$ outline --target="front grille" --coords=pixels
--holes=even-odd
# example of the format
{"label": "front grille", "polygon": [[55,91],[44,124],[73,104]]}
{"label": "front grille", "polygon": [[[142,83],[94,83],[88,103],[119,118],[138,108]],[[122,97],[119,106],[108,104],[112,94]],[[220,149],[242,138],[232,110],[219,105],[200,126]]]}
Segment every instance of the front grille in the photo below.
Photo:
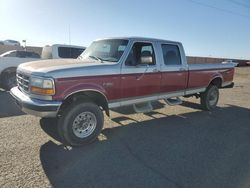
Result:
{"label": "front grille", "polygon": [[17,78],[17,83],[20,90],[26,92],[26,93],[29,92],[29,76],[28,76],[24,74],[19,72],[19,74],[18,72],[16,76]]}

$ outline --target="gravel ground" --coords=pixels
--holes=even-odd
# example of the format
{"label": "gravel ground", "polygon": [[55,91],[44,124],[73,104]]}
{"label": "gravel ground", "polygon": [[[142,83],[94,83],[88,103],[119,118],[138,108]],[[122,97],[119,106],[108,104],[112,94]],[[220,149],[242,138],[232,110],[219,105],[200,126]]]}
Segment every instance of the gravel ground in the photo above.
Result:
{"label": "gravel ground", "polygon": [[111,120],[106,117],[104,129],[96,142],[87,146],[76,148],[65,147],[60,144],[56,130],[55,121],[41,121],[36,117],[25,115],[16,108],[7,92],[0,91],[0,187],[112,187],[166,187],[199,188],[203,187],[212,188],[234,188],[238,187],[243,188],[250,187],[250,97],[250,67],[245,68],[237,68],[235,78],[236,86],[232,89],[220,90],[221,92],[218,108],[212,112],[200,111],[199,100],[192,98],[186,99],[182,106],[167,107],[161,102],[153,104],[156,108],[152,113],[142,114],[131,114],[131,108],[124,108],[122,114],[120,110],[113,111]]}

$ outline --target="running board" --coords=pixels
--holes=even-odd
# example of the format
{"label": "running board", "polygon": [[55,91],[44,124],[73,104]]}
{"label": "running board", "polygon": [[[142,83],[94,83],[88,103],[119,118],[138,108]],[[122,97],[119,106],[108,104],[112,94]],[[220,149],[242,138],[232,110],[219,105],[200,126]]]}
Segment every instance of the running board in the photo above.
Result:
{"label": "running board", "polygon": [[147,113],[152,111],[153,109],[151,102],[144,102],[146,103],[141,103],[133,104],[133,107],[136,113]]}
{"label": "running board", "polygon": [[178,97],[174,98],[170,98],[164,99],[164,100],[168,105],[173,106],[182,104],[182,100]]}

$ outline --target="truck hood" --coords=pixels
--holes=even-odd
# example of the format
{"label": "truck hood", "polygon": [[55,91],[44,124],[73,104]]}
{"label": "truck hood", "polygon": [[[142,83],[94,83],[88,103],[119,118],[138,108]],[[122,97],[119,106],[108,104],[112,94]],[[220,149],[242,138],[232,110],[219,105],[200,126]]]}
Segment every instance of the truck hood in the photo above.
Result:
{"label": "truck hood", "polygon": [[108,63],[110,62],[101,63],[95,60],[91,60],[69,59],[51,59],[49,60],[42,60],[25,63],[22,64],[18,66],[18,71],[41,76],[49,76],[57,78],[64,77],[82,76],[83,74],[86,75],[93,75],[93,74],[96,70],[107,69],[104,67],[112,67],[118,64],[114,63]]}
{"label": "truck hood", "polygon": [[44,60],[34,61],[26,63],[21,64],[19,67],[20,69],[24,69],[29,71],[32,72],[42,72],[46,73],[51,71],[55,71],[55,70],[71,68],[78,67],[96,65],[101,63],[99,63],[88,61],[83,61],[76,59],[51,59],[49,60]]}

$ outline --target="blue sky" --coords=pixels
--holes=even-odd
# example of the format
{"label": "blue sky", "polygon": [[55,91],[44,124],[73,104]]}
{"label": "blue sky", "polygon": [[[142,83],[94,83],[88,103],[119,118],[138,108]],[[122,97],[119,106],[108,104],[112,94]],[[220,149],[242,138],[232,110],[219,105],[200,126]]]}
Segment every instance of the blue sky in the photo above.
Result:
{"label": "blue sky", "polygon": [[71,44],[88,46],[93,39],[105,37],[134,36],[151,37],[178,41],[182,42],[186,51],[187,55],[250,59],[250,0],[242,0],[179,0],[121,0],[0,0],[0,16],[1,20],[0,29],[0,40],[8,39],[27,40],[27,45],[32,45],[43,46],[47,44],[61,43],[65,44],[69,44],[69,29],[70,27]]}

